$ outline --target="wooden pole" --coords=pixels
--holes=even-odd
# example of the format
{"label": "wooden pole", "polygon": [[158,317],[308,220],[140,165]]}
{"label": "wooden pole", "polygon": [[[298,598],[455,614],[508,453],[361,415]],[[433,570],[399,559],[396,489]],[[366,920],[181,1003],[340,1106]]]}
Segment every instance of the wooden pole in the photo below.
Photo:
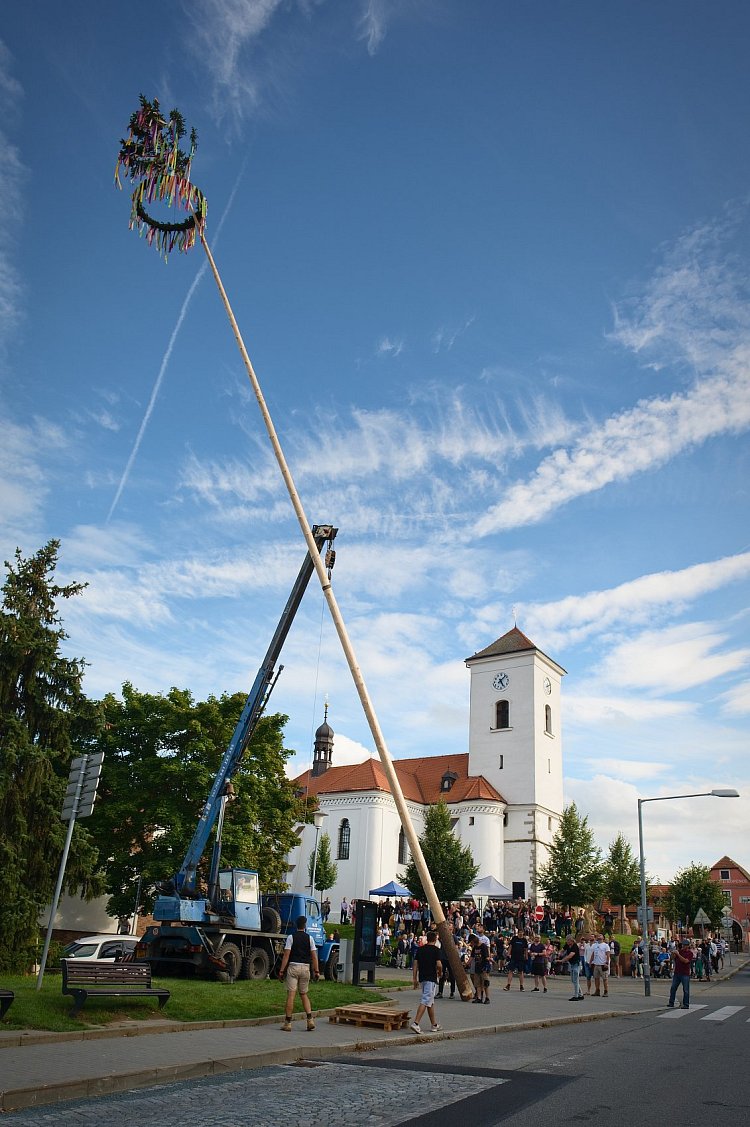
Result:
{"label": "wooden pole", "polygon": [[264,397],[203,230],[196,217],[197,229],[253,390],[278,464],[340,641],[394,800],[408,844],[438,930],[442,949],[451,965],[462,1000],[472,999],[473,991],[453,940],[451,929],[444,915],[403,795],[399,781],[334,594],[327,570],[318,550]]}

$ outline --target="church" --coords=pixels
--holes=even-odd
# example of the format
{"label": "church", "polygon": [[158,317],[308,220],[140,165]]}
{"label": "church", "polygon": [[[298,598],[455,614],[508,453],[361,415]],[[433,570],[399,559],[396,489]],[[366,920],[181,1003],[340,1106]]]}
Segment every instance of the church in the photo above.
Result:
{"label": "church", "polygon": [[[539,870],[548,858],[548,849],[558,829],[563,805],[561,712],[561,684],[565,671],[515,626],[496,641],[465,660],[470,673],[469,752],[394,760],[394,765],[417,835],[422,836],[426,809],[441,800],[447,804],[456,836],[470,849],[481,877],[494,876],[513,891],[514,896],[537,899]],[[341,898],[366,898],[370,891],[398,878],[410,856],[387,780],[378,757],[350,766],[335,766],[334,733],[326,718],[315,734],[313,767],[293,781],[301,794],[317,797],[323,827],[304,826],[299,845],[289,855],[287,880],[292,891],[310,888],[309,865],[319,832],[328,834],[337,871],[336,886],[325,891],[336,912]]]}

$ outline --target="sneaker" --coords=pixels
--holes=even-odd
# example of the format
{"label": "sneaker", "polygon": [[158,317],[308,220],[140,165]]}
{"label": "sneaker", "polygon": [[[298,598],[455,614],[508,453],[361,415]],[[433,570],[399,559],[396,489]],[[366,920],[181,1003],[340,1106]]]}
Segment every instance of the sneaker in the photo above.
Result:
{"label": "sneaker", "polygon": [[310,1018],[308,1018],[307,1023],[307,1030],[310,1031],[315,1029],[315,1023],[314,1019]]}
{"label": "sneaker", "polygon": [[421,1034],[421,1027],[415,1022],[411,1022],[410,1027],[411,1031],[417,1034]]}
{"label": "sneaker", "polygon": [[569,1001],[575,1001],[580,1000],[580,996],[574,996],[570,998]]}
{"label": "sneaker", "polygon": [[669,1002],[666,1004],[667,1008],[675,1008],[674,1005],[674,1003],[670,1002]]}
{"label": "sneaker", "polygon": [[539,992],[539,988],[538,987],[534,987],[532,991],[533,992]]}
{"label": "sneaker", "polygon": [[292,1029],[291,1021],[285,1020],[281,1028],[284,1032],[290,1032]]}
{"label": "sneaker", "polygon": [[686,1010],[690,1008],[689,1005],[685,1005],[683,1004],[680,1008],[684,1009]]}
{"label": "sneaker", "polygon": [[440,1024],[436,1024],[432,1026],[430,1031],[433,1033],[440,1031],[442,1031],[442,1027]]}
{"label": "sneaker", "polygon": [[544,987],[543,990],[543,992],[547,993],[547,987]]}
{"label": "sneaker", "polygon": [[483,1004],[490,1004],[490,1000],[489,998],[485,998]]}
{"label": "sneaker", "polygon": [[521,990],[519,991],[524,991],[524,986],[521,984],[519,988]]}

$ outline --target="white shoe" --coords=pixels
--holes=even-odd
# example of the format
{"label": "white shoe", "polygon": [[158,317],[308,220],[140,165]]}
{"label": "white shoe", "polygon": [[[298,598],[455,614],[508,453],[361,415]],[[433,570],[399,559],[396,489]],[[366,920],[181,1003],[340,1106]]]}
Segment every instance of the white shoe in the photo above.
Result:
{"label": "white shoe", "polygon": [[440,1024],[436,1024],[432,1026],[430,1031],[433,1033],[437,1032],[442,1030],[442,1026]]}
{"label": "white shoe", "polygon": [[411,1031],[417,1034],[421,1034],[421,1027],[416,1022],[412,1022],[410,1026]]}

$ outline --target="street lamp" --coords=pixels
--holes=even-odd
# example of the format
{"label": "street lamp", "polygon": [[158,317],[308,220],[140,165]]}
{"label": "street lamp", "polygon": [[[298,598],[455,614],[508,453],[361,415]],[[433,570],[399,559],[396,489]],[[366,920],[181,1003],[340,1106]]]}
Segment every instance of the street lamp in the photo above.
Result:
{"label": "street lamp", "polygon": [[646,948],[643,952],[643,971],[645,996],[650,997],[651,991],[650,966],[650,957],[648,933],[645,863],[643,844],[642,811],[642,805],[647,802],[651,802],[709,796],[724,798],[730,798],[739,797],[739,793],[734,789],[726,788],[716,788],[709,792],[700,792],[693,794],[666,796],[661,796],[654,798],[638,799],[638,822],[640,857],[641,913],[642,941],[646,940]]}
{"label": "street lamp", "polygon": [[313,815],[313,822],[316,830],[311,886],[311,896],[315,898],[315,883],[318,853],[320,831],[324,823],[324,819],[328,816],[325,812],[318,810]]}

